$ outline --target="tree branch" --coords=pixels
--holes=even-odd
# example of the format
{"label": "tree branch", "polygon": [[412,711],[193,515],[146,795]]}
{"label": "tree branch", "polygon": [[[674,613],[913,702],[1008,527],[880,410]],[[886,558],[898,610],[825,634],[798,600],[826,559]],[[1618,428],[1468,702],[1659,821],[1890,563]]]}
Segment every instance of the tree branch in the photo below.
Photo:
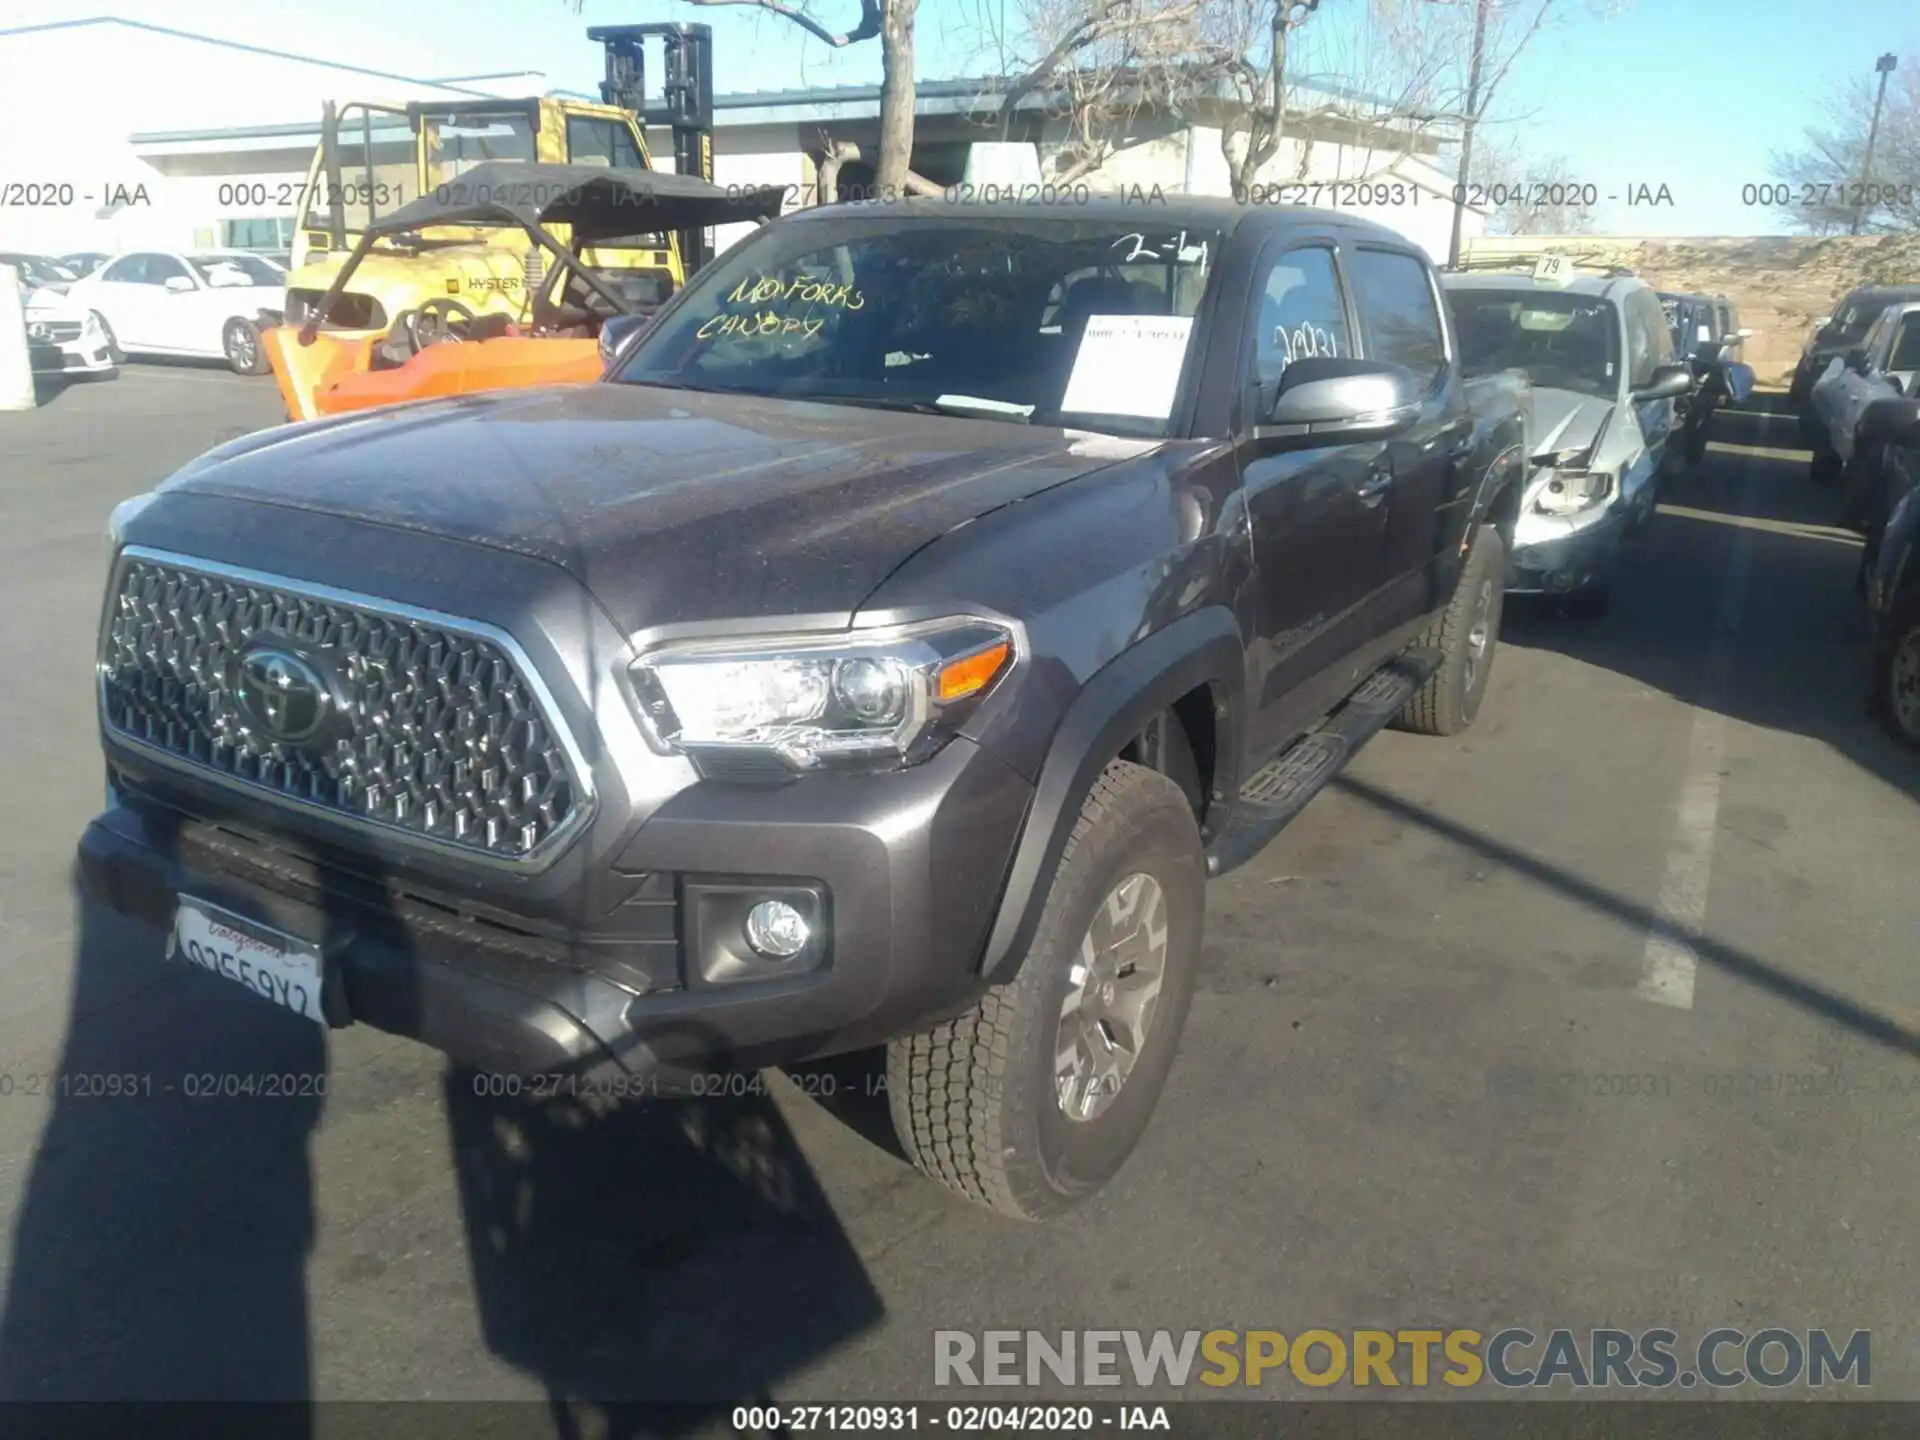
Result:
{"label": "tree branch", "polygon": [[881,31],[881,0],[861,0],[861,18],[852,30],[835,34],[804,11],[781,0],[686,0],[690,4],[703,7],[740,6],[763,9],[791,21],[829,46],[840,48],[876,37]]}

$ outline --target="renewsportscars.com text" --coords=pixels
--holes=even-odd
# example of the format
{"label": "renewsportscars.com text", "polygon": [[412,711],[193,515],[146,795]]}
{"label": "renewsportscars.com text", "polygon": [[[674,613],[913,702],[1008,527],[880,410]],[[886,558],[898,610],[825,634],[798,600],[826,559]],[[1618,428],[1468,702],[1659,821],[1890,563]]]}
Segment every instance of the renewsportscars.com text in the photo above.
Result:
{"label": "renewsportscars.com text", "polygon": [[1554,1329],[1541,1334],[1516,1326],[1489,1332],[1471,1329],[1307,1329],[1290,1335],[1275,1330],[1145,1331],[1131,1330],[934,1332],[934,1381],[937,1386],[1193,1387],[1466,1387],[1610,1389],[1871,1386],[1871,1332],[1816,1330],[1715,1328],[1688,1344],[1674,1330]]}

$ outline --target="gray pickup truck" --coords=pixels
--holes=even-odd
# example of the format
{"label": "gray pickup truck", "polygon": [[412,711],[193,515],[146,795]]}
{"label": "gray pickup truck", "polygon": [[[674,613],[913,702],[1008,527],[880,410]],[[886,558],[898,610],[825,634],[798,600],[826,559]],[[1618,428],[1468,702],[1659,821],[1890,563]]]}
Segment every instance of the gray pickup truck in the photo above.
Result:
{"label": "gray pickup truck", "polygon": [[1449,735],[1472,723],[1487,688],[1528,447],[1524,378],[1465,379],[1433,267],[1404,237],[1346,215],[1195,200],[1148,206],[1109,200],[1064,207],[922,203],[817,208],[774,222],[712,263],[615,355],[603,383],[437,400],[267,431],[221,446],[118,510],[97,658],[110,803],[80,845],[89,892],[157,928],[154,946],[326,1027],[362,1023],[420,1040],[481,1071],[565,1077],[553,1092],[698,1093],[715,1077],[886,1044],[888,1102],[908,1156],[965,1196],[1017,1217],[1049,1216],[1108,1181],[1137,1144],[1168,1075],[1200,965],[1205,880],[1250,858],[1384,725]]}

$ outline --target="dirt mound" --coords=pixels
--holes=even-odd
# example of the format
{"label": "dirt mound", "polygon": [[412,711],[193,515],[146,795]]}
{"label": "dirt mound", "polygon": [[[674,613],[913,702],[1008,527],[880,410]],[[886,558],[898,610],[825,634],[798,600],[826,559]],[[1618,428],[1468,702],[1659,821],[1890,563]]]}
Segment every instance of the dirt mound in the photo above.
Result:
{"label": "dirt mound", "polygon": [[1572,236],[1481,237],[1468,244],[1467,256],[1475,260],[1508,258],[1530,267],[1536,256],[1550,250],[1594,263],[1626,265],[1661,290],[1725,294],[1739,308],[1742,325],[1754,332],[1744,351],[1761,384],[1785,385],[1814,321],[1826,315],[1847,291],[1865,284],[1920,284],[1920,233],[1864,237],[1730,237],[1662,238]]}

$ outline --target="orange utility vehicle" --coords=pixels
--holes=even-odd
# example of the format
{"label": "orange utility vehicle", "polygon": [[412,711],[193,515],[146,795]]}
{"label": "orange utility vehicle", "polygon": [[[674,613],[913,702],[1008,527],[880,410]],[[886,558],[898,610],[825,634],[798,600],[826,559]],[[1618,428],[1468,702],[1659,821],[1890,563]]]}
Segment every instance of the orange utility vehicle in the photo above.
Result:
{"label": "orange utility vehicle", "polygon": [[[283,325],[264,332],[262,345],[293,421],[412,400],[499,389],[586,382],[600,378],[614,336],[630,331],[654,309],[608,284],[549,228],[565,225],[578,248],[613,247],[629,237],[769,219],[780,212],[784,186],[726,188],[676,173],[513,162],[487,162],[368,225],[329,288],[299,326]],[[396,315],[384,334],[327,324],[362,261],[385,254],[414,255],[498,242],[463,238],[462,229],[491,236],[515,224],[549,257],[543,282],[527,291],[517,314],[477,311],[452,290]]]}

